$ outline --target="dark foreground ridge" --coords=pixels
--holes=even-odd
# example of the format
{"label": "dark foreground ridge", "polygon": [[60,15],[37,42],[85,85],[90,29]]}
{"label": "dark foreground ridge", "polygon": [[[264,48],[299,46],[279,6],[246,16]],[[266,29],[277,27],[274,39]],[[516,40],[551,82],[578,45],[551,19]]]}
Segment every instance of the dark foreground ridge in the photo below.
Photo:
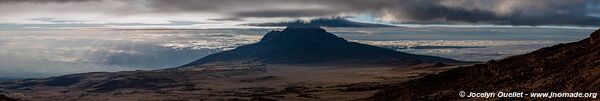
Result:
{"label": "dark foreground ridge", "polygon": [[[600,30],[593,32],[590,37],[578,42],[564,44],[543,48],[527,54],[514,56],[497,61],[490,61],[485,64],[481,64],[467,67],[461,67],[437,74],[429,75],[422,78],[395,85],[379,92],[372,96],[370,100],[451,100],[466,99],[459,96],[459,91],[472,92],[523,92],[527,93],[534,92],[542,93],[547,92],[580,92],[597,93],[600,89]],[[590,98],[528,98],[526,99],[561,100],[590,100]]]}
{"label": "dark foreground ridge", "polygon": [[350,42],[325,31],[325,30],[318,27],[310,27],[305,26],[301,27],[289,27],[281,31],[272,31],[266,34],[259,42],[239,47],[233,50],[226,51],[210,55],[181,67],[185,67],[215,63],[253,63],[276,64],[350,64],[354,65],[365,64],[394,65],[410,65],[428,62],[438,62],[455,63],[460,61],[444,58],[431,56],[417,55],[400,52],[388,49],[354,42]]}

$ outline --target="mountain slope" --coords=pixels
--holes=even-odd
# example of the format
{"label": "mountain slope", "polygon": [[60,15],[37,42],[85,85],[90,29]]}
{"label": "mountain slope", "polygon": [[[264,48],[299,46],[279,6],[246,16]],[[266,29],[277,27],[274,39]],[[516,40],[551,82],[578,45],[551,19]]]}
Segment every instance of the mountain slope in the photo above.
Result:
{"label": "mountain slope", "polygon": [[337,17],[339,18],[326,19],[328,18],[314,19],[307,21],[299,20],[287,22],[265,23],[253,24],[248,24],[248,25],[252,26],[256,26],[275,27],[294,26],[306,26],[325,27],[393,27],[393,26],[381,24],[374,24],[351,21],[343,18]]}
{"label": "mountain slope", "polygon": [[[309,91],[307,86],[316,86],[311,92],[329,93],[333,91],[343,93],[340,89],[349,88],[353,86],[339,86],[343,88],[330,88],[324,86],[345,85],[351,83],[370,82],[381,79],[386,80],[384,73],[388,73],[389,68],[395,68],[400,65],[409,65],[438,62],[451,63],[461,63],[461,61],[437,57],[410,54],[373,46],[346,41],[318,27],[290,27],[280,31],[274,31],[266,34],[260,42],[239,47],[235,49],[214,54],[193,62],[182,68],[174,68],[155,70],[146,70],[111,72],[97,72],[73,74],[45,78],[20,80],[0,82],[0,94],[4,94],[9,97],[27,100],[75,101],[84,100],[117,100],[121,101],[158,100],[189,100],[193,99],[208,100],[230,100],[259,99],[263,96],[270,96],[293,95],[280,99],[293,99],[299,97],[309,97],[313,95],[306,95]],[[401,75],[393,78],[405,78],[409,75]],[[359,68],[376,65],[381,67],[363,68]],[[329,68],[334,66],[346,67],[348,68]],[[345,98],[360,98],[354,95]],[[285,65],[270,65],[272,64],[287,64]],[[313,64],[317,66],[303,64]],[[376,88],[380,86],[375,84]]]}
{"label": "mountain slope", "polygon": [[[593,32],[590,37],[578,42],[568,43],[540,49],[527,54],[514,56],[497,61],[490,61],[486,64],[482,64],[466,67],[461,67],[437,74],[395,85],[379,92],[370,98],[373,100],[441,100],[464,99],[459,96],[459,91],[472,92],[526,92],[524,93],[536,92],[540,93],[547,92],[593,92],[597,93],[600,89],[600,30]],[[569,99],[555,98],[549,99],[545,98],[536,98],[547,100],[583,100],[570,98]]]}
{"label": "mountain slope", "polygon": [[246,63],[283,64],[326,64],[333,63],[337,64],[341,63],[357,65],[356,64],[407,65],[416,64],[424,62],[461,62],[451,59],[431,56],[417,55],[405,53],[383,48],[347,41],[332,34],[318,27],[289,27],[281,31],[273,31],[266,34],[259,42],[239,47],[233,50],[226,51],[210,55],[198,60],[181,67],[183,67],[214,63],[237,63],[241,62]]}

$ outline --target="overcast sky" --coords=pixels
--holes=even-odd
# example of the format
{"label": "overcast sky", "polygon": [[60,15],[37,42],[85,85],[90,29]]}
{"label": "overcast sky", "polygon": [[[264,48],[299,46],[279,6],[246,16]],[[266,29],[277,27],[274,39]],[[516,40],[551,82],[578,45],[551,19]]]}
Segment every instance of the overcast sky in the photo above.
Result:
{"label": "overcast sky", "polygon": [[378,21],[397,23],[419,23],[482,24],[525,25],[552,25],[585,26],[600,26],[600,0],[0,0],[0,28],[27,28],[61,26],[74,27],[82,27],[145,26],[190,26],[202,28],[220,26],[220,27],[235,26],[245,23],[256,23],[327,17],[367,15]]}

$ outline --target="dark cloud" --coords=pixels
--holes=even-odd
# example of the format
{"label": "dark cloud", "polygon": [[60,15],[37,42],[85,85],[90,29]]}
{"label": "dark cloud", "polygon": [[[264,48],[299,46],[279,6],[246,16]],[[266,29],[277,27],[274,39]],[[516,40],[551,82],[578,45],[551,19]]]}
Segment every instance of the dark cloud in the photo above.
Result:
{"label": "dark cloud", "polygon": [[600,25],[600,18],[596,18],[588,16],[585,7],[586,3],[581,0],[562,1],[552,0],[545,1],[537,0],[497,0],[493,2],[490,0],[487,2],[483,1],[475,2],[477,0],[464,0],[442,1],[430,2],[416,2],[408,3],[412,5],[397,6],[388,8],[390,10],[383,12],[379,12],[379,15],[386,16],[384,15],[391,16],[390,20],[397,20],[420,23],[444,22],[455,23],[478,23],[501,24],[524,25]]}
{"label": "dark cloud", "polygon": [[80,2],[97,1],[103,1],[101,0],[0,0],[0,3],[61,3],[76,2]]}
{"label": "dark cloud", "polygon": [[[338,16],[342,14],[371,14],[385,21],[396,22],[425,23],[474,23],[497,24],[528,25],[600,25],[600,18],[594,17],[589,15],[596,14],[600,14],[600,0],[121,0],[137,7],[132,9],[138,9],[143,8],[143,10],[122,10],[128,13],[137,13],[131,11],[143,11],[143,13],[209,13],[221,15],[236,19],[249,18],[262,18],[285,17],[289,18],[306,17],[325,17]],[[72,2],[93,1],[95,0],[5,0],[0,3],[11,2]],[[119,1],[117,0],[103,0],[106,1]]]}
{"label": "dark cloud", "polygon": [[530,25],[600,25],[600,18],[588,16],[588,13],[594,13],[586,5],[594,4],[599,5],[597,0],[292,0],[199,0],[153,0],[151,4],[166,11],[183,11],[224,13],[234,17],[306,17],[333,16],[348,13],[370,13],[387,21],[421,23],[437,23],[441,22],[452,23],[474,23],[497,24]]}
{"label": "dark cloud", "polygon": [[336,13],[340,13],[335,11],[315,10],[263,10],[261,11],[256,11],[238,12],[234,13],[234,16],[245,17],[309,17],[328,16],[335,16]]}

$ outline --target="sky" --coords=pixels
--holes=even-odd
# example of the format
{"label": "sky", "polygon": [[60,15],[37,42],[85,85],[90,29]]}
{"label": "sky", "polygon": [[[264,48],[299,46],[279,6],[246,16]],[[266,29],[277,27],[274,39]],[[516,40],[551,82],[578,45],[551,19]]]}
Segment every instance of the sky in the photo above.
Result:
{"label": "sky", "polygon": [[508,25],[531,26],[549,25],[558,26],[600,26],[600,0],[0,0],[0,29],[57,28],[167,28],[217,28],[250,27],[241,25],[250,23],[276,22],[303,19],[362,16],[361,18],[377,23],[382,22],[396,24],[431,24]]}

